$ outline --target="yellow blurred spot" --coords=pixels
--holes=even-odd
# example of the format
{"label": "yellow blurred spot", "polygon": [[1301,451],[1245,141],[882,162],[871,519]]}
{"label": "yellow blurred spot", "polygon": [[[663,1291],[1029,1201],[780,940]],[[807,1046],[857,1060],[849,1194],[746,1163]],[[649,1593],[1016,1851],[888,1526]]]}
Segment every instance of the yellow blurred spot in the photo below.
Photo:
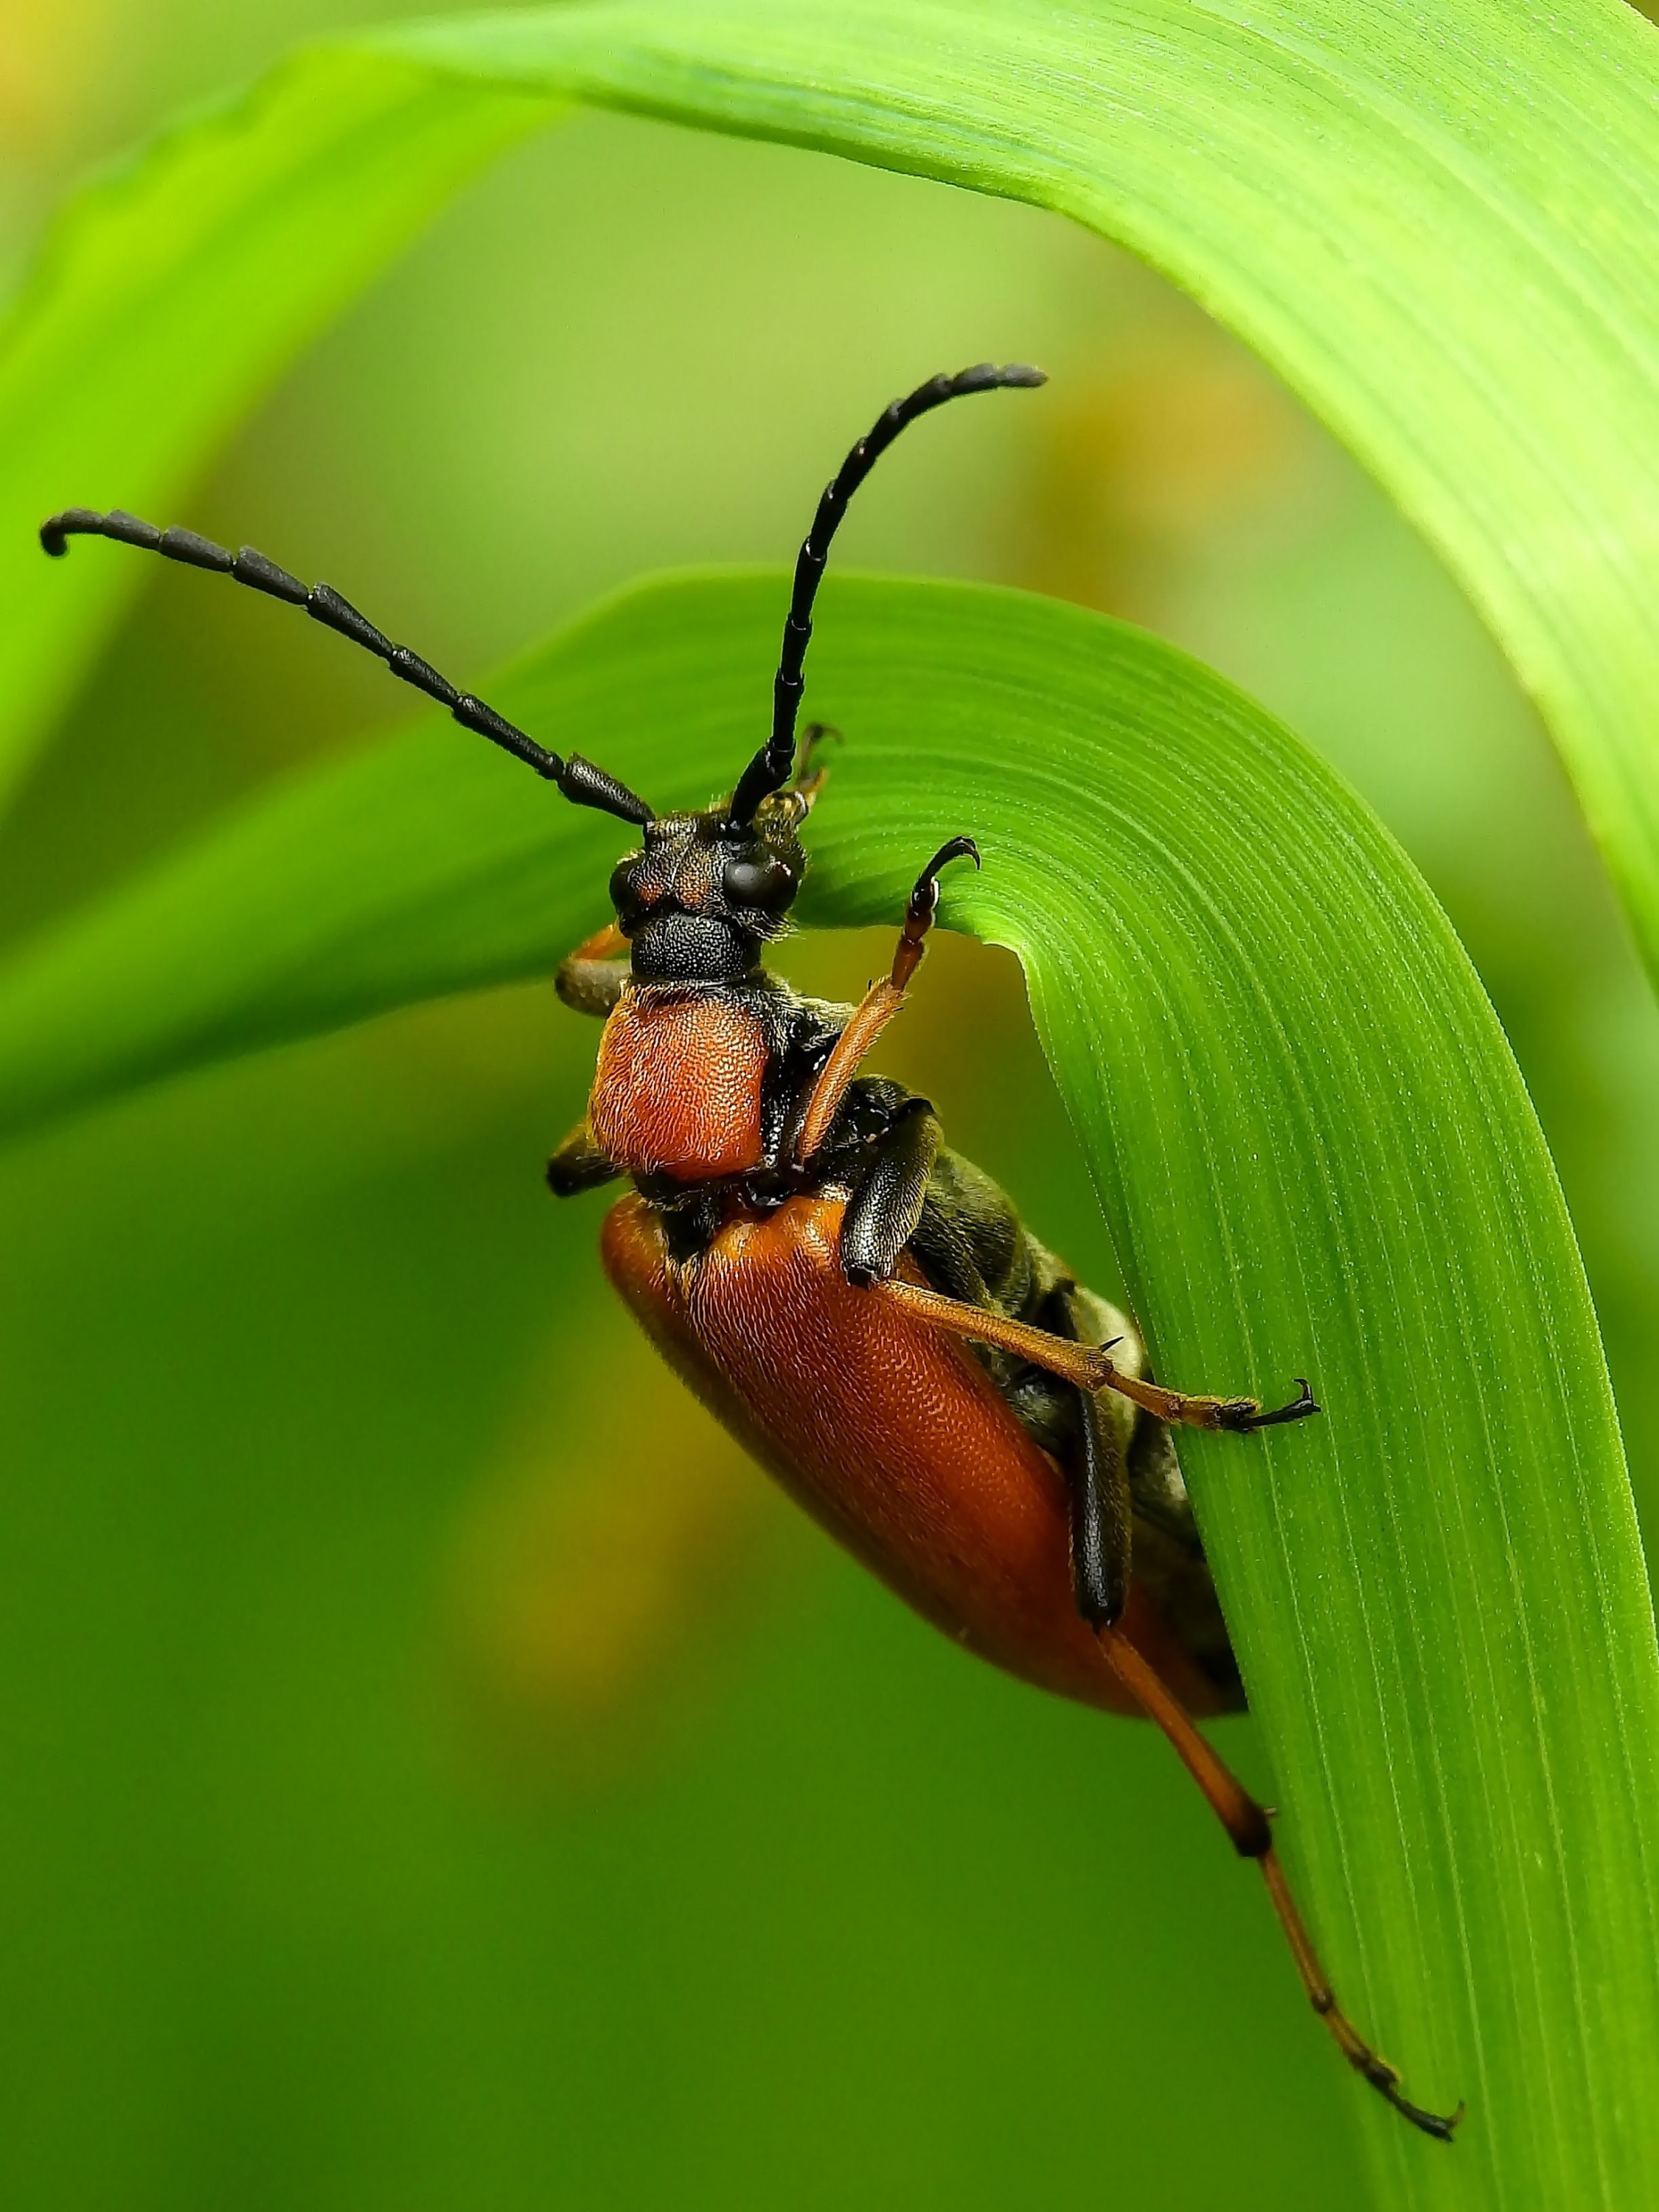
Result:
{"label": "yellow blurred spot", "polygon": [[659,1744],[673,1715],[705,1688],[722,1638],[752,1610],[756,1589],[770,1570],[766,1536],[786,1510],[764,1477],[639,1340],[584,1360],[564,1346],[531,1385],[499,1453],[483,1474],[465,1507],[449,1564],[447,1608],[452,1683],[459,1688],[468,1746],[518,1782],[604,1779]]}
{"label": "yellow blurred spot", "polygon": [[1183,573],[1229,537],[1266,546],[1291,542],[1314,528],[1324,505],[1318,434],[1281,387],[1241,349],[1194,315],[1171,312],[1141,319],[1128,351],[1088,376],[1057,382],[1039,428],[1029,530],[1037,585],[1051,593],[1153,623]]}
{"label": "yellow blurred spot", "polygon": [[32,159],[50,158],[76,135],[85,108],[100,92],[112,64],[112,0],[5,0],[0,6],[0,134],[13,155]]}

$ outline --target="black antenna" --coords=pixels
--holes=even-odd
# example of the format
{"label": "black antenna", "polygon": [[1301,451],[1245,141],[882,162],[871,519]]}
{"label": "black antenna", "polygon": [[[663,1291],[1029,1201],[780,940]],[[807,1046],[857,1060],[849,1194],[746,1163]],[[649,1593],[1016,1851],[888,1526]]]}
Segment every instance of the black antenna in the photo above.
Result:
{"label": "black antenna", "polygon": [[191,532],[174,526],[162,530],[119,509],[106,514],[73,507],[52,517],[40,527],[40,542],[47,555],[61,558],[72,535],[94,535],[147,550],[185,564],[218,573],[289,604],[304,606],[311,616],[384,660],[393,674],[445,707],[462,726],[492,741],[555,784],[567,799],[642,826],[653,819],[653,810],[609,774],[576,754],[566,759],[543,747],[475,696],[461,692],[410,649],[392,643],[325,582],[310,588],[252,548],[244,547],[235,555]]}
{"label": "black antenna", "polygon": [[750,823],[762,799],[789,781],[794,762],[796,719],[804,689],[803,664],[812,629],[811,610],[833,538],[852,497],[880,456],[906,427],[923,415],[956,398],[999,388],[1032,388],[1047,382],[1045,373],[1030,365],[981,363],[952,375],[939,374],[889,406],[865,437],[855,446],[821,497],[811,530],[799,554],[775,687],[772,735],[745,769],[733,794],[730,818],[739,826]]}

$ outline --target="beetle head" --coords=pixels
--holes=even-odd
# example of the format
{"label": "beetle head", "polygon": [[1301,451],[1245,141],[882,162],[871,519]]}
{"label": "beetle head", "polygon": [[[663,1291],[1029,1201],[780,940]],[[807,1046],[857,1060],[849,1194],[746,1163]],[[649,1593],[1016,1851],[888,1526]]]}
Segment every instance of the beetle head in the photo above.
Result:
{"label": "beetle head", "polygon": [[631,942],[633,974],[640,981],[734,981],[756,969],[763,945],[787,933],[786,918],[805,874],[807,858],[798,833],[811,799],[799,788],[769,797],[748,823],[734,823],[728,803],[700,813],[660,816],[644,825],[642,846],[623,858],[612,873],[610,888],[620,930]]}

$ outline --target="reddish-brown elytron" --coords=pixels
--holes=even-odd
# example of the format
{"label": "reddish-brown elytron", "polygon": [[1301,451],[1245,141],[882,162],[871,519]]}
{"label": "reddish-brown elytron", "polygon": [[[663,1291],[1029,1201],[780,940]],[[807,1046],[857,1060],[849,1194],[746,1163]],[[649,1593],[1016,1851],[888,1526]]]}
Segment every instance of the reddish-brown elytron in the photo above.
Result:
{"label": "reddish-brown elytron", "polygon": [[604,769],[550,751],[380,632],[325,584],[309,588],[261,556],[115,514],[70,509],[42,526],[45,550],[61,555],[71,534],[100,534],[220,573],[308,610],[579,802],[637,825],[641,840],[611,878],[616,918],[562,963],[557,986],[567,1004],[606,1020],[587,1115],[550,1162],[550,1187],[563,1198],[628,1176],[634,1188],[607,1216],[602,1245],[610,1279],[659,1350],[732,1431],[820,1522],[921,1613],[987,1659],[1047,1689],[1117,1712],[1148,1714],[1166,1734],[1243,1856],[1259,1863],[1309,1995],[1352,2065],[1417,2128],[1448,2141],[1457,2122],[1420,2109],[1339,2009],[1279,1869],[1266,1814],[1218,1760],[1188,1717],[1241,1708],[1239,1675],[1170,1439],[1171,1424],[1244,1433],[1317,1413],[1310,1389],[1272,1413],[1249,1398],[1183,1395],[1152,1382],[1136,1330],[1030,1235],[1000,1189],[945,1145],[929,1102],[860,1069],[919,966],[945,866],[980,857],[970,838],[950,838],[916,878],[890,972],[856,1008],[805,1001],[761,965],[806,870],[800,832],[823,784],[795,731],[815,592],[846,505],[878,456],[911,422],[953,398],[1043,381],[1035,369],[983,365],[927,383],[888,408],[825,490],[798,562],[775,691],[772,732],[726,797],[701,812],[661,817]]}

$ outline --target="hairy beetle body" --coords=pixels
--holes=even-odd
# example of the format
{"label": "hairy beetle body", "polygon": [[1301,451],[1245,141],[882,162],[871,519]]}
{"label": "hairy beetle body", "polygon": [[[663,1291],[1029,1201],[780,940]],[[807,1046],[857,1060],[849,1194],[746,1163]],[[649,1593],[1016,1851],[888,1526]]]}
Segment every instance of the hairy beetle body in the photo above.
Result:
{"label": "hairy beetle body", "polygon": [[[608,1277],[649,1336],[707,1406],[814,1518],[916,1610],[968,1649],[1040,1687],[1123,1715],[1140,1712],[1074,1601],[1067,1478],[979,1358],[911,1315],[848,1285],[839,1255],[845,1196],[801,1193],[765,1214],[733,1201],[706,1246],[677,1258],[658,1210],[634,1194],[606,1217],[601,1246]],[[1218,1679],[1184,1643],[1160,1604],[1157,1572],[1138,1572],[1119,1626],[1192,1711],[1209,1714],[1243,1702],[1206,1577]],[[1126,1425],[1158,1449],[1157,1426],[1125,1404]],[[924,1281],[919,1264],[907,1253],[903,1272]]]}

